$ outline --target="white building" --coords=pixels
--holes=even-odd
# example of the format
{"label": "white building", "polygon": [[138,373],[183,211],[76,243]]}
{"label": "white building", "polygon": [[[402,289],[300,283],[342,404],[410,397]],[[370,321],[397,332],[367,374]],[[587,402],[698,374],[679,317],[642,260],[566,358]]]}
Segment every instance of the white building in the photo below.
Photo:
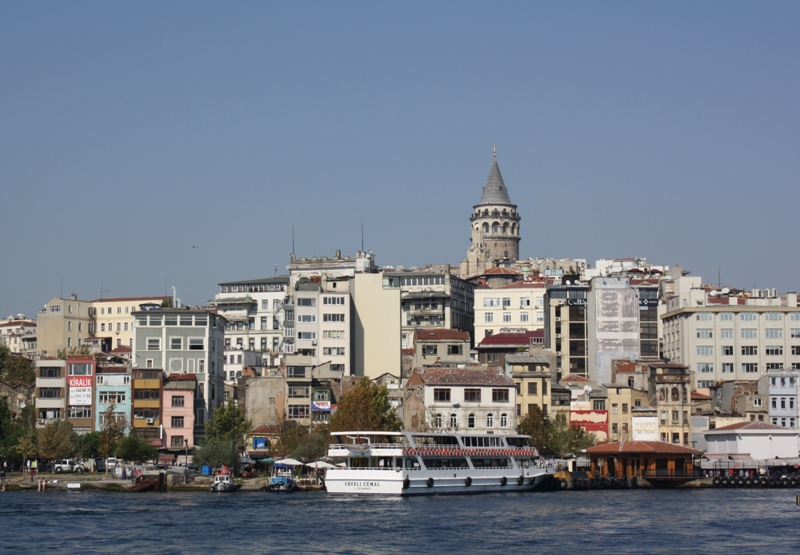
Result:
{"label": "white building", "polygon": [[612,383],[611,360],[618,359],[638,360],[640,356],[640,344],[639,301],[637,291],[632,288],[628,279],[601,277],[592,279],[587,295],[587,346],[588,350],[589,378],[600,383]]}
{"label": "white building", "polygon": [[492,288],[484,286],[477,287],[474,292],[475,331],[474,344],[478,345],[487,336],[499,333],[509,329],[529,331],[543,330],[545,321],[544,302],[546,287],[544,283],[532,281],[520,281],[497,288]]}
{"label": "white building", "polygon": [[780,458],[798,458],[798,439],[800,435],[798,431],[767,423],[755,421],[742,422],[703,432],[706,440],[706,453],[732,455],[730,454],[749,455],[752,459],[761,460]]}
{"label": "white building", "polygon": [[771,424],[787,428],[798,429],[800,425],[800,371],[773,370],[768,372],[759,380],[758,387],[759,393],[767,396],[768,419]]}

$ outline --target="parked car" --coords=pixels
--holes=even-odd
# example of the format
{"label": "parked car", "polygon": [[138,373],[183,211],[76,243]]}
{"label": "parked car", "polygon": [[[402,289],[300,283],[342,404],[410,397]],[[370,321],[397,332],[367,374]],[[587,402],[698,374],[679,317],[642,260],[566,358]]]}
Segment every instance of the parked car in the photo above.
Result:
{"label": "parked car", "polygon": [[52,462],[52,471],[57,473],[68,472],[73,472],[74,468],[74,462],[70,460],[66,459],[60,459]]}

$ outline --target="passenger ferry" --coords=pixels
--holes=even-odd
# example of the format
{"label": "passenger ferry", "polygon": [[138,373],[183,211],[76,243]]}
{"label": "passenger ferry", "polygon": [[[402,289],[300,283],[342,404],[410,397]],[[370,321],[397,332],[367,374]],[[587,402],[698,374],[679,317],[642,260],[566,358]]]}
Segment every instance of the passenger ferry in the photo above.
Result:
{"label": "passenger ferry", "polygon": [[528,435],[479,435],[452,433],[395,432],[355,432],[332,432],[337,441],[329,446],[328,457],[346,459],[346,466],[327,469],[325,480],[326,490],[333,495],[390,495],[399,496],[529,491],[541,484],[545,477],[556,472],[554,465],[540,458],[537,451],[528,444]]}

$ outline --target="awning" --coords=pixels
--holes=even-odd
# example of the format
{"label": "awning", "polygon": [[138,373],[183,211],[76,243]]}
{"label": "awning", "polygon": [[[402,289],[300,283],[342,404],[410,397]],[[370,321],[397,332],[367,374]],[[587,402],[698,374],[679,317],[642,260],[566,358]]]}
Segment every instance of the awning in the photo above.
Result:
{"label": "awning", "polygon": [[721,453],[706,453],[702,456],[709,460],[722,460],[727,458],[727,454]]}
{"label": "awning", "polygon": [[744,461],[753,460],[750,454],[746,454],[729,454],[729,458],[732,460],[740,461]]}

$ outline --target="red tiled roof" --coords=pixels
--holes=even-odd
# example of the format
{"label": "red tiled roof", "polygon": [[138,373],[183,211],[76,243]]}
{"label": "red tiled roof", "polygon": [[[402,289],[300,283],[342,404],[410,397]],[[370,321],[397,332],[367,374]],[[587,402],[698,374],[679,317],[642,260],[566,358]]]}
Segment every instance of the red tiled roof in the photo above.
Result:
{"label": "red tiled roof", "polygon": [[1,324],[0,323],[0,327],[16,327],[20,326],[37,327],[37,323],[35,322],[23,321],[19,320],[17,321],[6,322]]}
{"label": "red tiled roof", "polygon": [[127,346],[121,345],[116,347],[109,352],[114,353],[130,353],[132,352],[132,348]]}
{"label": "red tiled roof", "polygon": [[582,376],[576,375],[569,375],[561,379],[559,383],[564,382],[588,382],[592,381]]}
{"label": "red tiled roof", "polygon": [[426,368],[418,372],[419,376],[426,385],[461,385],[484,386],[497,386],[514,387],[514,380],[496,369],[441,368]]}
{"label": "red tiled roof", "polygon": [[514,346],[519,345],[526,346],[530,345],[531,338],[544,338],[544,330],[534,330],[523,333],[502,333],[486,336],[477,347],[504,346]]}
{"label": "red tiled roof", "polygon": [[591,455],[611,455],[620,453],[627,454],[643,453],[654,454],[672,454],[701,455],[702,451],[686,447],[681,445],[657,441],[626,441],[622,442],[610,443],[587,448],[587,452]]}
{"label": "red tiled roof", "polygon": [[694,400],[708,400],[712,399],[712,396],[707,394],[702,393],[697,391],[692,391],[691,394],[691,399]]}
{"label": "red tiled roof", "polygon": [[451,329],[443,329],[439,328],[435,329],[429,329],[417,328],[415,331],[415,336],[417,341],[433,340],[452,340],[469,341],[470,337],[469,332]]}
{"label": "red tiled roof", "polygon": [[278,425],[269,426],[265,425],[260,426],[255,428],[250,431],[250,434],[280,434],[280,426]]}
{"label": "red tiled roof", "polygon": [[522,275],[521,272],[515,271],[507,268],[501,267],[493,268],[482,273],[482,275],[502,275],[515,276]]}
{"label": "red tiled roof", "polygon": [[405,348],[407,349],[401,349],[401,354],[406,355],[414,355],[415,353],[414,349],[410,348]]}

